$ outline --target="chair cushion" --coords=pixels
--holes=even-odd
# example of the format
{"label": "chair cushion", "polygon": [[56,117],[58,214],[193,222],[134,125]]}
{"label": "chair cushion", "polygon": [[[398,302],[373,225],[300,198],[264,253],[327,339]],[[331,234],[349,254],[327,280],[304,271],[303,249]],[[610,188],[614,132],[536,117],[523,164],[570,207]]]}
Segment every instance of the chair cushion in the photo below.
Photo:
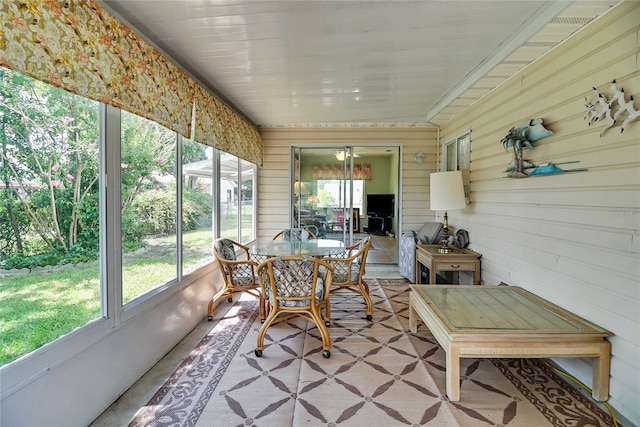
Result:
{"label": "chair cushion", "polygon": [[[315,302],[317,303],[321,301],[324,297],[324,282],[319,276],[316,282],[315,293]],[[304,300],[294,301],[290,301],[280,300],[279,303],[281,306],[288,307],[311,306],[309,298]],[[272,304],[274,300],[273,297],[272,289],[270,286],[267,290],[267,297]]]}
{"label": "chair cushion", "polygon": [[310,236],[311,236],[309,232],[305,229],[297,228],[293,228],[284,231],[283,236],[284,240],[293,241],[304,241],[309,240]]}
{"label": "chair cushion", "polygon": [[217,239],[214,243],[215,250],[226,260],[230,260],[235,261],[236,257],[235,249],[232,241],[228,239],[220,238],[222,239]]}
{"label": "chair cushion", "polygon": [[233,284],[236,286],[255,286],[253,279],[253,275],[245,269],[239,270],[233,270]]}
{"label": "chair cushion", "polygon": [[[343,283],[349,280],[348,273],[347,269],[341,269],[334,263],[333,263],[335,270],[334,269],[333,283]],[[358,279],[360,268],[359,264],[355,263],[351,263],[351,273],[350,280],[356,282]]]}

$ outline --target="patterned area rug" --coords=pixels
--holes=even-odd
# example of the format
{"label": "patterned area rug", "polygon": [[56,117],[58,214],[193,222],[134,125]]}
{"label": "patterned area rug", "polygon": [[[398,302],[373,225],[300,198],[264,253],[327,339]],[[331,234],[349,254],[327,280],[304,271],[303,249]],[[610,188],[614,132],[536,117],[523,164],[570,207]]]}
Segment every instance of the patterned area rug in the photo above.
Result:
{"label": "patterned area rug", "polygon": [[494,425],[499,426],[598,426],[613,425],[606,414],[542,365],[530,360],[469,359],[461,365],[462,374],[461,402],[449,402],[444,395],[444,353],[422,325],[416,334],[408,334],[408,286],[404,280],[369,280],[374,305],[374,322],[366,322],[362,299],[350,293],[332,295],[331,358],[322,358],[321,340],[315,325],[300,318],[271,327],[267,333],[263,357],[254,356],[257,333],[261,325],[257,315],[257,300],[243,298],[230,309],[156,394],[149,403],[138,411],[130,426],[395,426],[403,425],[466,426]]}
{"label": "patterned area rug", "polygon": [[[461,398],[459,402],[448,402],[459,410],[458,416],[462,425],[477,426],[491,425],[518,426],[613,426],[614,422],[610,415],[576,389],[569,384],[540,359],[461,359]],[[441,393],[445,395],[445,353],[423,323],[419,320],[417,334],[412,334],[408,329],[409,301],[409,281],[402,279],[377,279],[391,302],[395,313],[410,336],[411,343],[425,362]]]}

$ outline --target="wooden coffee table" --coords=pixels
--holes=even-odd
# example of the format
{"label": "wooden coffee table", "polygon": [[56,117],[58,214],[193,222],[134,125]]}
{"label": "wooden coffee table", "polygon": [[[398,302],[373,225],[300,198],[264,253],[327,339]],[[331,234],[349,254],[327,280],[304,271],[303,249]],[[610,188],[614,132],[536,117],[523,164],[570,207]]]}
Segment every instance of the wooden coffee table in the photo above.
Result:
{"label": "wooden coffee table", "polygon": [[607,400],[609,392],[610,358],[610,344],[606,339],[611,333],[519,287],[511,286],[411,285],[409,323],[410,331],[416,333],[418,316],[423,321],[446,352],[446,393],[451,401],[460,401],[460,358],[531,358],[554,357],[593,357],[593,398],[599,401]]}

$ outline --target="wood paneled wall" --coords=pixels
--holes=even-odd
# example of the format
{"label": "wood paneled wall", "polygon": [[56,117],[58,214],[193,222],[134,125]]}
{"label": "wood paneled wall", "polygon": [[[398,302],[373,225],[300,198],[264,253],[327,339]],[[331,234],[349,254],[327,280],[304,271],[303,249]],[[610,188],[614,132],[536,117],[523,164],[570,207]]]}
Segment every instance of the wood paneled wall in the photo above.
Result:
{"label": "wood paneled wall", "polygon": [[[611,378],[611,405],[636,425],[640,425],[640,292],[640,118],[621,133],[619,123],[600,137],[603,122],[588,126],[585,120],[585,97],[591,99],[594,86],[603,93],[611,94],[610,85],[614,77],[627,96],[634,95],[636,108],[640,110],[640,74],[639,70],[640,2],[628,1],[615,7],[442,127],[442,139],[446,139],[462,128],[471,127],[471,203],[465,210],[449,212],[450,223],[468,230],[472,248],[482,254],[482,279],[487,284],[505,283],[521,286],[613,332]],[[532,118],[541,118],[554,135],[536,142],[533,150],[525,150],[525,158],[535,164],[576,161],[580,163],[557,165],[562,169],[585,168],[589,171],[515,179],[505,178],[504,170],[513,158],[512,152],[506,153],[500,141],[511,127]],[[590,360],[561,359],[557,362],[588,385],[592,384]]]}
{"label": "wood paneled wall", "polygon": [[[428,194],[428,174],[435,171],[437,162],[437,137],[438,133],[436,128],[270,128],[261,130],[264,146],[264,162],[258,173],[258,237],[269,237],[289,225],[290,169],[290,146],[295,145],[323,146],[336,145],[361,145],[402,146],[400,192],[402,201],[400,205],[403,229],[419,229],[430,216]],[[415,161],[415,154],[421,151],[426,155],[424,163],[418,165]],[[397,170],[393,169],[387,172],[394,175]]]}

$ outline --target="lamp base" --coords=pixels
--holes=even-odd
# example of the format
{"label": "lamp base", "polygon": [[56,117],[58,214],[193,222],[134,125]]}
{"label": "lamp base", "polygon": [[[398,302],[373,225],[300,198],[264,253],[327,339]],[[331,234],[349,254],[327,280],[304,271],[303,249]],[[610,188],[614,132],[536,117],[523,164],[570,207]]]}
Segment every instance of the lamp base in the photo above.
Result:
{"label": "lamp base", "polygon": [[447,244],[443,244],[438,250],[439,253],[444,253],[442,254],[450,253],[454,251],[454,248],[453,248]]}
{"label": "lamp base", "polygon": [[443,229],[441,239],[441,246],[438,250],[439,253],[449,253],[453,252],[453,248],[449,246],[449,240],[448,219],[448,215],[445,209],[444,218]]}

